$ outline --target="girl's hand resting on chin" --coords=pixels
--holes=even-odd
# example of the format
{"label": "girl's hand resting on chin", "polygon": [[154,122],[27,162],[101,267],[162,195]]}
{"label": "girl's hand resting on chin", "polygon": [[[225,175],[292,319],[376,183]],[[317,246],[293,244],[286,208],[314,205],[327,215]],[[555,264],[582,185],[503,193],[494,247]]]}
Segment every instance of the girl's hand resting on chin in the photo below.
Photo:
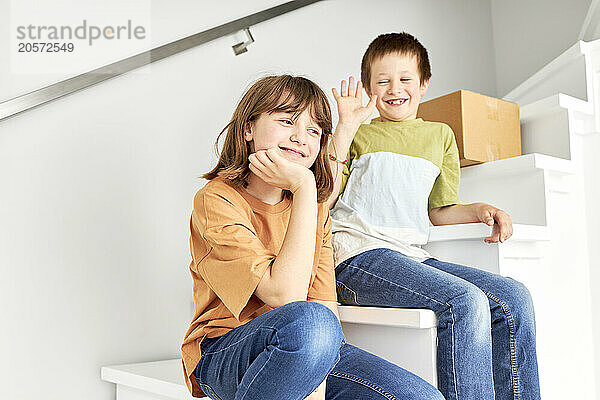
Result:
{"label": "girl's hand resting on chin", "polygon": [[300,164],[286,159],[279,148],[271,148],[267,150],[259,150],[249,156],[249,168],[254,174],[270,185],[296,193],[299,189],[305,185],[311,185],[316,188],[315,178],[311,170]]}

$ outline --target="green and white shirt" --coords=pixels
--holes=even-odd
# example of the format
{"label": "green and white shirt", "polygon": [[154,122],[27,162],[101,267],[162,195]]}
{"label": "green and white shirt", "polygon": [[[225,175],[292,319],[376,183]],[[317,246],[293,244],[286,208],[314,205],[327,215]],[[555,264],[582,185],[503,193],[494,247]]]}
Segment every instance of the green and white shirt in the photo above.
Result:
{"label": "green and white shirt", "polygon": [[347,166],[343,170],[341,194],[331,214],[333,225],[333,242],[335,265],[360,253],[377,248],[387,248],[395,250],[420,262],[431,256],[419,246],[427,243],[430,225],[428,213],[431,209],[460,203],[458,196],[460,169],[458,151],[453,132],[448,125],[436,122],[427,122],[420,119],[398,122],[385,122],[375,119],[369,124],[361,125],[350,147]]}

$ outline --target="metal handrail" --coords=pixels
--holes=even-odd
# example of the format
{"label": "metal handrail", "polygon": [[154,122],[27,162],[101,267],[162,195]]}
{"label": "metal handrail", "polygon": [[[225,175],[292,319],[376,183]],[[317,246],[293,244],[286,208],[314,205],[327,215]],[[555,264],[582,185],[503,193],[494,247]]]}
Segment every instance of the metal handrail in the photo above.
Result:
{"label": "metal handrail", "polygon": [[219,38],[248,28],[257,24],[322,0],[295,0],[252,14],[204,31],[169,43],[90,71],[0,103],[0,121],[25,111],[96,84],[157,61]]}

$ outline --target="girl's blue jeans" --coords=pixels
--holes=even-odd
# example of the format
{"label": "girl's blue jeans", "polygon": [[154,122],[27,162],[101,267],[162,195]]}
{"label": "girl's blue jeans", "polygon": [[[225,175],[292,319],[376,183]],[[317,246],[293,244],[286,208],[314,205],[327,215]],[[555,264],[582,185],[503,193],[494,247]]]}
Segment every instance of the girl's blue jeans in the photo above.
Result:
{"label": "girl's blue jeans", "polygon": [[213,400],[302,400],[312,393],[326,377],[326,400],[332,400],[418,400],[444,400],[440,392],[424,380],[409,372],[374,355],[346,343],[338,320],[333,312],[323,305],[309,301],[298,301],[275,308],[217,338],[205,339],[202,343],[202,357],[195,371],[196,380],[205,393]]}
{"label": "girl's blue jeans", "polygon": [[339,301],[343,304],[356,305],[432,309],[438,317],[437,335],[438,339],[437,357],[438,387],[447,400],[521,400],[540,399],[540,394],[536,350],[534,310],[530,294],[524,285],[512,279],[470,267],[439,261],[432,258],[420,263],[392,250],[383,248],[364,252],[340,263],[336,268]]}

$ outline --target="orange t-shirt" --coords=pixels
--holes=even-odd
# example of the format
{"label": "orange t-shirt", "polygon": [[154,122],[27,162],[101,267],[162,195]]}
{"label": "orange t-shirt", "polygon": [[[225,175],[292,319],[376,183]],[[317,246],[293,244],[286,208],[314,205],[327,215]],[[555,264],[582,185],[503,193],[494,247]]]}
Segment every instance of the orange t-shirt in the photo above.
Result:
{"label": "orange t-shirt", "polygon": [[[196,193],[190,223],[190,245],[192,261],[189,267],[193,280],[193,289],[195,305],[193,319],[181,346],[183,368],[187,387],[195,398],[203,395],[193,375],[200,358],[200,343],[206,337],[212,338],[220,336],[272,309],[253,294],[260,280],[280,251],[290,217],[292,200],[287,198],[274,205],[270,205],[255,198],[241,188],[235,188],[220,177],[212,180]],[[317,227],[314,262],[307,296],[309,300],[336,301],[335,279],[331,238],[331,222],[326,202],[318,205]]]}

